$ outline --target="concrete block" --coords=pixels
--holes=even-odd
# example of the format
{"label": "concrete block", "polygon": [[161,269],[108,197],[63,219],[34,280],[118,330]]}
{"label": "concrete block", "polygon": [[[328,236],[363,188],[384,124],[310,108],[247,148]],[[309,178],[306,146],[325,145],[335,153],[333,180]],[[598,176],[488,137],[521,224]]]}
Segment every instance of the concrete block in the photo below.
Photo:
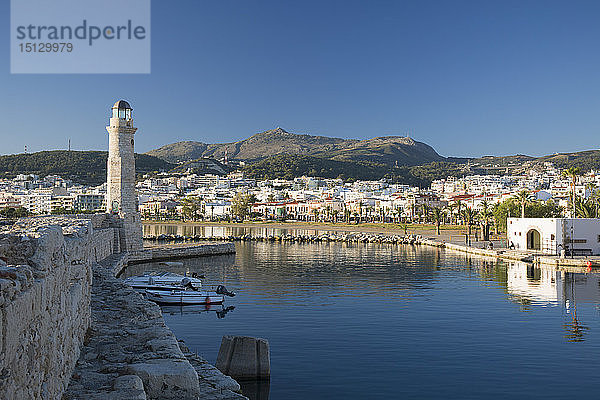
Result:
{"label": "concrete block", "polygon": [[223,336],[221,345],[217,359],[216,366],[221,372],[238,380],[253,380],[270,379],[270,355],[269,344],[266,339],[241,336]]}

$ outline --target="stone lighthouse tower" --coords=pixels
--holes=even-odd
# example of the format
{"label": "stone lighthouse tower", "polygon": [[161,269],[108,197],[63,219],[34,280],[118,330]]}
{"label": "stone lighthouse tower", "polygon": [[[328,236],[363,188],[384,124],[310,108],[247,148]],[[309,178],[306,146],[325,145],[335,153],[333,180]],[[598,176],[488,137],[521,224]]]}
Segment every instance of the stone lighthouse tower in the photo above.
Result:
{"label": "stone lighthouse tower", "polygon": [[121,100],[116,102],[112,108],[112,113],[109,124],[106,128],[109,134],[109,151],[107,169],[107,209],[108,213],[119,216],[121,225],[119,242],[122,250],[133,251],[142,250],[142,232],[141,219],[137,207],[138,203],[135,188],[134,134],[138,130],[133,126],[132,109],[128,102]]}

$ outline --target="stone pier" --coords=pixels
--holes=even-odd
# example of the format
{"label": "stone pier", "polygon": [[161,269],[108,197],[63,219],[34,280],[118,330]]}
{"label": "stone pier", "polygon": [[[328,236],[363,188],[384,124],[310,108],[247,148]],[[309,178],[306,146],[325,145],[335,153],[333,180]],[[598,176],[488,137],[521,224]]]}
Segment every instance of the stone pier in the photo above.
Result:
{"label": "stone pier", "polygon": [[85,399],[91,400],[166,399],[181,400],[202,398],[221,399],[245,399],[239,393],[240,387],[234,380],[220,373],[198,371],[189,361],[189,356],[196,365],[198,358],[180,343],[165,324],[159,306],[146,300],[114,276],[115,265],[123,264],[127,257],[123,254],[111,256],[93,267],[94,281],[91,300],[92,322],[68,389],[62,399],[66,400]]}
{"label": "stone pier", "polygon": [[120,246],[119,231],[109,215],[27,218],[0,232],[0,400],[39,399],[195,399],[199,398],[242,399],[238,384],[186,349],[166,326],[159,307],[145,299],[114,276],[128,261],[129,256]]}

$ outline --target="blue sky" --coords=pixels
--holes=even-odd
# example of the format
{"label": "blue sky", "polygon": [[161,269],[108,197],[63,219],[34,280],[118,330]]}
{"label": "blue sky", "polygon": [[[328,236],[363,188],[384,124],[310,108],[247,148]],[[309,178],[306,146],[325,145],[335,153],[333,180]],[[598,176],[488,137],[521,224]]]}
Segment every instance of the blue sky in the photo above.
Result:
{"label": "blue sky", "polygon": [[0,154],[22,152],[24,144],[32,151],[65,148],[70,137],[74,149],[106,150],[109,107],[120,97],[132,103],[138,130],[135,150],[142,152],[183,139],[210,142],[236,141],[278,125],[292,132],[351,138],[366,138],[385,135],[409,135],[432,146],[443,156],[473,156],[523,153],[535,155],[600,148],[600,1],[552,1],[255,1],[153,0],[152,5],[152,73],[148,75],[11,75],[9,55],[9,1],[0,6],[5,40],[0,41],[1,66],[0,71]]}

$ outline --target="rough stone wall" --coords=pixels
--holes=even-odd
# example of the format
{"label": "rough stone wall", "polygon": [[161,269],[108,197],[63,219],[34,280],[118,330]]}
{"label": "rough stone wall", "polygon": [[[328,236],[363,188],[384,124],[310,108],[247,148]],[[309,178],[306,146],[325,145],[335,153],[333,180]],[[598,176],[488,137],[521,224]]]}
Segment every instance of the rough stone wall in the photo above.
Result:
{"label": "rough stone wall", "polygon": [[85,333],[90,323],[90,298],[92,278],[92,262],[106,257],[112,253],[112,230],[94,230],[92,222],[88,219],[56,217],[26,219],[15,225],[11,230],[0,233],[0,364],[0,399],[59,399],[67,386],[84,340]]}

